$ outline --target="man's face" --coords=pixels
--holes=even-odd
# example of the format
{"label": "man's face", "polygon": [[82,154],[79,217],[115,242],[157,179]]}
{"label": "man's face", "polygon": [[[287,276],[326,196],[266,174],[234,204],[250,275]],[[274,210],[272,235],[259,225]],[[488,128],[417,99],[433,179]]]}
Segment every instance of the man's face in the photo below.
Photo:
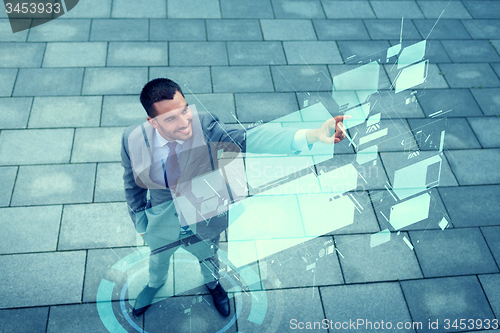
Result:
{"label": "man's face", "polygon": [[171,141],[180,140],[185,141],[191,138],[192,134],[192,113],[181,93],[177,91],[173,100],[164,100],[153,104],[155,108],[157,116],[154,118],[148,117],[147,119],[150,124],[159,131],[160,134],[167,140]]}

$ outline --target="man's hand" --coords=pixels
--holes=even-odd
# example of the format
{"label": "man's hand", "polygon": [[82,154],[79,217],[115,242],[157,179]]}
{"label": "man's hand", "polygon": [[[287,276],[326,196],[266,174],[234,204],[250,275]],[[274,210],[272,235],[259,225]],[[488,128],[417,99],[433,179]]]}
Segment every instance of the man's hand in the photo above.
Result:
{"label": "man's hand", "polygon": [[350,119],[352,116],[344,116],[340,115],[327,120],[324,122],[320,128],[309,130],[306,134],[308,144],[312,144],[318,141],[328,144],[338,143],[344,139],[346,130],[342,122],[345,119]]}

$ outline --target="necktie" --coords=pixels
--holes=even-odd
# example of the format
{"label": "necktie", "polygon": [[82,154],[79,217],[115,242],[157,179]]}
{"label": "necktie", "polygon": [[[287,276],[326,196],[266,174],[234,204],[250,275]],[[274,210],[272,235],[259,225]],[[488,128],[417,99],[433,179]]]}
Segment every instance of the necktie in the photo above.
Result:
{"label": "necktie", "polygon": [[166,165],[163,164],[164,175],[165,179],[165,183],[167,187],[172,187],[176,186],[177,179],[179,178],[180,174],[179,166],[178,161],[177,155],[175,149],[177,145],[177,142],[171,142],[166,144],[169,148],[169,153],[166,161]]}

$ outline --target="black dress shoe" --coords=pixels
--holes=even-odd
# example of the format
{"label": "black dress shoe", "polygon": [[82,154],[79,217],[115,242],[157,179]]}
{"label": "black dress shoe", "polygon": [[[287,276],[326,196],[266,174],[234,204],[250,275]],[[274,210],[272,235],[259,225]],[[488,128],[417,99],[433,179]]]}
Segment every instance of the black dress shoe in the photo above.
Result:
{"label": "black dress shoe", "polygon": [[220,314],[226,317],[229,316],[230,312],[230,308],[229,299],[227,294],[220,284],[217,284],[217,285],[213,290],[207,287],[212,295],[215,307],[216,307]]}
{"label": "black dress shoe", "polygon": [[134,305],[133,314],[136,317],[140,316],[143,312],[144,313],[151,304],[156,294],[163,285],[157,288],[153,288],[146,285],[142,291],[141,291],[136,300]]}

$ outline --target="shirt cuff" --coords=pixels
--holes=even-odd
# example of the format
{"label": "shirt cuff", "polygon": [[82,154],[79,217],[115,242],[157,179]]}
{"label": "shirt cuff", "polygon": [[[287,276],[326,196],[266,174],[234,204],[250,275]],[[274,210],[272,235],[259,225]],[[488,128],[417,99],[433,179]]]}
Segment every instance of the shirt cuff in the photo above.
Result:
{"label": "shirt cuff", "polygon": [[297,151],[311,150],[311,149],[313,145],[308,145],[307,140],[306,134],[308,130],[309,129],[301,129],[296,132],[292,141],[291,146],[292,150]]}

